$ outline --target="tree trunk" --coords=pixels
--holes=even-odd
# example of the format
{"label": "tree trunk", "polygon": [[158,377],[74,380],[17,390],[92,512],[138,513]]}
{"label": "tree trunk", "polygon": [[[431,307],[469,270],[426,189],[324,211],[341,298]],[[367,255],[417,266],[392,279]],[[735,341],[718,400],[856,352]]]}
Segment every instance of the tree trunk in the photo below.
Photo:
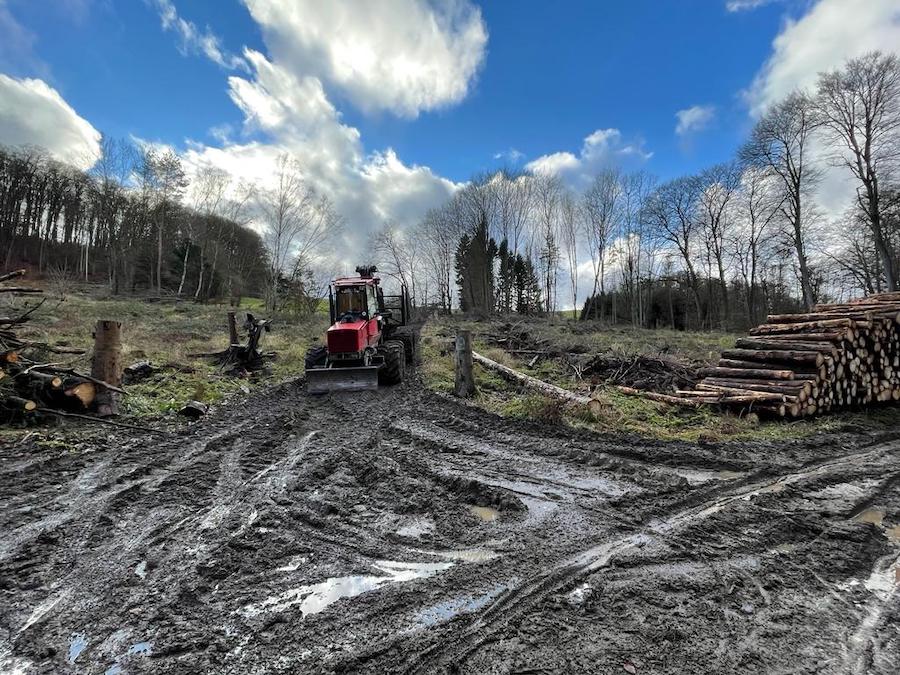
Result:
{"label": "tree trunk", "polygon": [[[92,362],[91,376],[116,387],[121,385],[123,366],[121,344],[121,323],[109,320],[101,320],[97,322],[94,334],[94,352]],[[119,411],[119,394],[101,386],[96,397],[98,413],[102,416],[118,415]]]}

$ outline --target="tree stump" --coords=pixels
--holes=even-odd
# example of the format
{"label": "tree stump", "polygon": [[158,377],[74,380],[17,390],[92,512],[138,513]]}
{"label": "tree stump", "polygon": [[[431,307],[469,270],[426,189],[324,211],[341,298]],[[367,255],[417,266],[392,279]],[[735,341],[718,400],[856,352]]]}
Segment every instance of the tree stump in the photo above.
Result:
{"label": "tree stump", "polygon": [[460,331],[457,336],[456,341],[456,351],[455,386],[454,391],[456,396],[464,398],[470,398],[476,391],[473,369],[472,342],[471,332],[467,331]]}
{"label": "tree stump", "polygon": [[[91,376],[116,387],[120,387],[122,383],[123,365],[122,361],[121,334],[122,323],[116,321],[106,320],[99,320],[96,325],[94,335],[94,350],[92,364]],[[119,414],[119,393],[101,386],[97,388],[97,393],[95,401],[98,414],[105,417]]]}

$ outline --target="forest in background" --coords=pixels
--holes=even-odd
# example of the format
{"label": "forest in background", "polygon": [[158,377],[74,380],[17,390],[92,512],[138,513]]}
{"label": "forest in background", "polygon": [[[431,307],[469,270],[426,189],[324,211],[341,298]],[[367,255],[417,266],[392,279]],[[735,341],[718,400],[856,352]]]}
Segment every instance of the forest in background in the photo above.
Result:
{"label": "forest in background", "polygon": [[[475,176],[442,205],[429,211],[417,226],[405,229],[389,222],[372,234],[363,254],[335,255],[333,243],[345,224],[330,200],[305,181],[295,160],[282,154],[267,186],[236,184],[226,172],[207,166],[187,168],[173,151],[104,137],[101,158],[87,173],[61,163],[36,148],[0,149],[0,237],[5,267],[26,262],[42,276],[62,282],[77,279],[107,284],[112,294],[148,293],[206,300],[251,295],[265,297],[269,310],[313,311],[319,304],[329,277],[360,262],[372,262],[409,287],[415,306],[446,311],[539,313],[566,310],[583,317],[652,328],[738,328],[761,322],[767,313],[796,311],[822,301],[898,288],[900,273],[900,180],[897,176],[900,133],[900,65],[896,56],[876,52],[848,62],[839,70],[821,75],[815,92],[796,91],[764,112],[734,159],[698,173],[662,182],[647,172],[602,169],[583,186],[568,186],[555,174],[507,169]],[[827,220],[814,200],[826,169],[837,166],[856,187],[856,198],[843,215]]]}

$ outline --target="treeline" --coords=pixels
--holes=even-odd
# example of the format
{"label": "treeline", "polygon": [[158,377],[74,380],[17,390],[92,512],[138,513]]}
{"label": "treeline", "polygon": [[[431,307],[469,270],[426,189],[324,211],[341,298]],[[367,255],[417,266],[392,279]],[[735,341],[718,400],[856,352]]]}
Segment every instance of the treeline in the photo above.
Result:
{"label": "treeline", "polygon": [[267,257],[261,236],[245,226],[244,201],[234,200],[230,178],[212,168],[201,171],[190,186],[178,155],[104,137],[101,157],[89,172],[60,163],[38,148],[0,149],[0,235],[7,268],[14,263],[31,263],[41,275],[106,283],[114,294],[151,290],[158,294],[175,293],[202,300],[229,295],[237,297],[244,293],[259,293],[265,281]]}
{"label": "treeline", "polygon": [[[444,205],[429,212],[414,232],[403,232],[388,224],[372,241],[380,262],[405,280],[418,304],[449,311],[456,307],[475,312],[575,310],[587,296],[581,315],[649,327],[669,325],[680,328],[738,327],[758,323],[768,314],[791,311],[857,294],[897,289],[900,281],[900,185],[896,171],[900,156],[900,65],[896,56],[875,52],[847,62],[840,70],[821,74],[815,92],[797,91],[767,109],[734,159],[696,174],[662,182],[645,172],[599,171],[582,190],[574,190],[554,175],[509,170],[476,177]],[[855,197],[844,214],[827,220],[815,199],[826,168],[842,172],[855,188]]]}

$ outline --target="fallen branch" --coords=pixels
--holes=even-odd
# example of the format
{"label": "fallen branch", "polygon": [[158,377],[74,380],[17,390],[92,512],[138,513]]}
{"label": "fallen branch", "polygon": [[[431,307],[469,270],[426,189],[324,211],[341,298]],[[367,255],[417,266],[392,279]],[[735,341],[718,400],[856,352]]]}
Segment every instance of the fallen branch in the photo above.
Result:
{"label": "fallen branch", "polygon": [[96,423],[105,424],[112,426],[162,435],[167,436],[172,436],[170,432],[154,429],[150,427],[143,426],[114,421],[106,418],[101,418],[88,415],[60,411],[54,409],[41,407],[37,408],[37,412],[54,415],[62,417],[74,418]]}
{"label": "fallen branch", "polygon": [[572,392],[552,384],[544,382],[538,379],[510,368],[473,351],[472,356],[473,360],[486,368],[499,373],[505,379],[518,383],[554,398],[589,408],[594,415],[598,414],[603,406],[599,400]]}
{"label": "fallen branch", "polygon": [[26,269],[20,269],[1,275],[0,276],[0,282],[4,282],[14,278],[16,278],[26,275]]}

